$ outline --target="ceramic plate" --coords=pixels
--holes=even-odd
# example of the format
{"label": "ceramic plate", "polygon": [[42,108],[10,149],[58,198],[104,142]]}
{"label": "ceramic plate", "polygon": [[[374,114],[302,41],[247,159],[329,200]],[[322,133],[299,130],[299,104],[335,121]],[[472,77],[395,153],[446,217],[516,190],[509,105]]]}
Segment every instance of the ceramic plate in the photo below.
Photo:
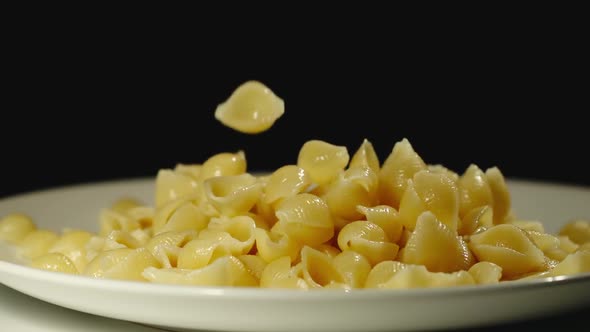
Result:
{"label": "ceramic plate", "polygon": [[[0,282],[18,291],[48,302],[83,312],[173,329],[192,329],[242,331],[375,331],[445,329],[479,326],[539,317],[589,304],[590,274],[575,276],[487,286],[402,290],[312,291],[308,292],[285,290],[191,287],[95,279],[37,270],[16,264],[10,247],[1,245],[0,253]],[[32,216],[39,227],[58,231],[67,227],[97,231],[99,211],[123,196],[137,198],[148,204],[152,203],[153,179],[134,179],[75,186],[31,193],[0,200],[0,216],[14,212],[23,212]],[[548,232],[556,232],[561,225],[573,218],[590,218],[590,188],[514,180],[509,180],[515,213],[523,218],[543,221]]]}

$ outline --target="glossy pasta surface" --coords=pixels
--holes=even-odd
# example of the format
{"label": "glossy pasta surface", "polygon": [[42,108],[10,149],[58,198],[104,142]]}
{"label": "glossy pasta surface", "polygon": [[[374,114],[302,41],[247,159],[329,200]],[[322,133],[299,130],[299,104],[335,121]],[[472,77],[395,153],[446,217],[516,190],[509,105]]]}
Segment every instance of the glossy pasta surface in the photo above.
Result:
{"label": "glossy pasta surface", "polygon": [[[178,164],[173,168],[160,170],[155,178],[154,206],[123,198],[100,213],[100,230],[96,235],[73,227],[60,233],[36,228],[35,221],[23,214],[4,215],[0,220],[0,239],[17,246],[20,255],[36,268],[90,277],[201,286],[288,288],[301,290],[374,288],[381,289],[420,288],[491,284],[522,279],[574,274],[590,271],[590,221],[573,219],[557,234],[546,233],[541,222],[522,219],[512,213],[510,194],[503,175],[497,167],[483,170],[473,163],[462,174],[424,161],[406,138],[393,144],[390,153],[382,162],[368,139],[363,141],[356,150],[319,140],[307,141],[294,154],[295,164],[282,166],[266,175],[248,171],[246,153],[242,151],[221,152],[197,164]],[[258,133],[268,129],[284,112],[284,102],[261,84],[251,82],[242,86],[217,110],[216,117],[229,126],[245,133]]]}

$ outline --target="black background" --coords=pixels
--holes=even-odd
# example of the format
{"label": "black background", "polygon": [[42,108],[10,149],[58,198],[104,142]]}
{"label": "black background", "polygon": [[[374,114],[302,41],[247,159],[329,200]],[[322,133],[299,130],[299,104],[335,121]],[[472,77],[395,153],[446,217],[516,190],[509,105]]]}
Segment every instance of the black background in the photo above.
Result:
{"label": "black background", "polygon": [[[359,25],[339,31],[333,28],[311,34],[273,35],[272,29],[243,32],[238,29],[215,37],[201,30],[153,32],[139,29],[113,30],[65,27],[57,23],[35,28],[11,40],[4,49],[7,86],[2,111],[2,160],[0,164],[0,196],[76,183],[155,175],[158,169],[172,167],[177,163],[201,163],[214,153],[245,150],[250,170],[268,170],[296,161],[300,146],[311,138],[349,147],[351,155],[366,137],[372,142],[383,161],[395,143],[406,136],[427,163],[440,163],[460,173],[472,162],[483,168],[498,166],[507,177],[589,186],[590,180],[587,169],[588,140],[586,72],[587,68],[584,44],[559,23],[501,31],[490,29],[460,34],[433,26],[416,34],[385,27],[358,31]],[[252,79],[263,82],[285,101],[286,112],[268,132],[257,135],[244,135],[221,125],[213,116],[215,107],[226,99],[239,84]]]}

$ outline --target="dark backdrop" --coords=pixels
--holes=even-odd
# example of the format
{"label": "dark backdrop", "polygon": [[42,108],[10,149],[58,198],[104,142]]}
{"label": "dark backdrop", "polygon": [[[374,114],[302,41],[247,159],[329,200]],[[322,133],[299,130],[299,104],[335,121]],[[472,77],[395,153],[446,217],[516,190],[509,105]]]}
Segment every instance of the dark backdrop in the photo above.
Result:
{"label": "dark backdrop", "polygon": [[[55,34],[37,30],[25,40],[21,39],[4,51],[11,59],[5,66],[9,72],[2,111],[2,154],[0,166],[0,196],[67,184],[121,178],[155,175],[158,169],[172,167],[177,163],[199,163],[217,152],[245,150],[250,170],[267,170],[295,162],[300,146],[311,138],[347,146],[352,154],[364,138],[371,140],[383,161],[397,141],[406,136],[426,162],[443,164],[460,173],[472,162],[483,168],[498,166],[506,176],[589,186],[587,162],[589,135],[584,113],[588,111],[584,54],[582,44],[571,38],[547,32],[458,37],[436,35],[403,43],[397,38],[373,40],[359,35],[353,43],[347,36],[291,47],[282,47],[272,44],[249,44],[246,37],[235,37],[224,49],[178,39],[125,36],[106,38],[98,32],[91,34]],[[216,121],[213,116],[216,105],[224,101],[239,84],[250,79],[260,80],[286,101],[286,114],[267,132],[252,136],[235,132]],[[244,45],[232,45],[240,41],[247,41]]]}

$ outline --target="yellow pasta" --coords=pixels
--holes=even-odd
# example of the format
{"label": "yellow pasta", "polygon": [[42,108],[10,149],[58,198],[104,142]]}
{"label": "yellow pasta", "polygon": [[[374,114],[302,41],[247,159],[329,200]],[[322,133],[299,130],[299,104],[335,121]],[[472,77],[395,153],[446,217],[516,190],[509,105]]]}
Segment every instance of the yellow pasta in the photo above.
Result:
{"label": "yellow pasta", "polygon": [[240,260],[234,256],[229,255],[223,257],[204,267],[197,269],[182,269],[174,268],[160,269],[153,267],[148,267],[143,271],[142,276],[149,281],[160,283],[205,286],[224,286],[241,287],[254,286],[258,284],[257,280]]}
{"label": "yellow pasta", "polygon": [[284,233],[276,233],[261,229],[256,229],[255,232],[257,253],[264,261],[268,263],[287,255],[292,261],[296,261],[298,259],[301,246],[286,234]]}
{"label": "yellow pasta", "polygon": [[[75,229],[57,233],[37,227],[30,217],[15,212],[0,218],[0,240],[17,247],[17,253],[34,268],[95,278],[200,286],[281,288],[303,290],[333,289],[337,290],[454,287],[493,284],[509,281],[570,275],[590,272],[590,220],[573,219],[556,234],[547,233],[541,220],[523,219],[512,211],[510,192],[503,175],[497,167],[482,170],[472,163],[461,175],[439,164],[426,164],[406,138],[396,142],[382,164],[372,143],[365,138],[351,158],[346,147],[319,140],[306,141],[299,149],[295,162],[261,174],[248,171],[245,151],[216,153],[200,163],[180,164],[159,170],[154,179],[153,204],[146,204],[124,195],[98,214],[98,233]],[[260,82],[250,81],[240,86],[214,113],[218,121],[245,134],[257,134],[269,129],[284,114],[284,102]]]}
{"label": "yellow pasta", "polygon": [[454,272],[462,270],[467,270],[474,263],[474,259],[465,242],[458,236],[454,230],[441,222],[430,212],[425,212],[418,217],[416,227],[410,236],[400,256],[400,261],[408,264],[421,265],[426,267],[429,271],[436,272]]}
{"label": "yellow pasta", "polygon": [[230,176],[221,176],[209,178],[203,183],[205,196],[208,201],[221,215],[234,216],[247,213],[256,203],[259,199],[262,189],[261,184],[257,182],[255,177],[246,173],[245,174]]}
{"label": "yellow pasta", "polygon": [[198,233],[193,230],[186,230],[184,231],[173,231],[161,233],[151,238],[144,246],[158,261],[163,268],[168,268],[177,267],[178,257],[181,249],[189,242],[197,238]]}
{"label": "yellow pasta", "polygon": [[479,234],[472,235],[469,246],[478,260],[492,262],[502,267],[503,272],[503,276],[510,278],[517,277],[526,273],[542,271],[546,269],[545,262],[545,257],[542,251],[527,237],[525,232],[515,226],[507,224],[495,226]]}
{"label": "yellow pasta", "polygon": [[159,171],[156,177],[156,182],[155,184],[156,188],[155,203],[156,207],[160,207],[170,201],[174,200],[197,193],[198,187],[198,183],[196,179],[186,174],[173,170],[165,169]]}
{"label": "yellow pasta", "polygon": [[283,232],[297,242],[311,246],[317,245],[325,242],[331,239],[334,234],[334,223],[328,206],[322,199],[312,194],[302,193],[284,200],[276,210],[276,215],[278,220],[276,229]]}
{"label": "yellow pasta", "polygon": [[248,81],[237,88],[228,100],[218,106],[215,112],[215,118],[225,125],[231,128],[244,133],[255,134],[268,130],[284,113],[284,104],[283,100],[276,96],[270,89],[259,82],[255,81]]}
{"label": "yellow pasta", "polygon": [[384,231],[377,225],[367,221],[356,221],[346,225],[339,233],[338,238],[338,245],[342,251],[352,250],[361,254],[367,258],[372,266],[386,260],[393,260],[397,255],[399,249],[398,245],[389,241]]}
{"label": "yellow pasta", "polygon": [[36,229],[36,227],[31,218],[25,215],[21,214],[12,214],[4,217],[0,220],[0,240],[4,240],[10,243],[16,244],[20,242],[31,232]]}
{"label": "yellow pasta", "polygon": [[191,229],[197,231],[206,228],[210,218],[196,202],[186,198],[181,198],[176,200],[169,202],[158,210],[154,218],[153,225],[154,234],[157,234],[172,231],[181,231]]}
{"label": "yellow pasta", "polygon": [[339,273],[345,285],[351,288],[363,288],[367,278],[371,270],[371,265],[368,259],[363,255],[352,250],[346,250],[333,257],[332,264]]}
{"label": "yellow pasta", "polygon": [[366,220],[380,227],[384,232],[390,242],[397,243],[401,239],[403,231],[403,225],[400,219],[399,213],[392,207],[385,205],[377,205],[372,207],[368,207],[360,205],[357,205],[357,210],[364,215]]}
{"label": "yellow pasta", "polygon": [[482,261],[475,264],[468,269],[468,271],[471,275],[477,284],[494,284],[499,283],[502,276],[502,268],[494,263],[485,261]]}
{"label": "yellow pasta", "polygon": [[67,257],[75,266],[78,272],[83,270],[88,262],[86,254],[86,245],[92,236],[92,234],[86,231],[76,230],[70,230],[61,235],[53,245],[49,248],[48,253],[60,253]]}
{"label": "yellow pasta", "polygon": [[278,169],[269,176],[264,187],[264,203],[269,204],[278,203],[284,198],[293,196],[303,192],[312,185],[312,180],[306,171],[302,168],[295,165],[287,165]]}
{"label": "yellow pasta", "polygon": [[411,179],[418,171],[426,169],[426,164],[414,150],[407,138],[395,144],[392,151],[384,162],[380,170],[379,177],[379,186],[381,203],[391,206],[397,209],[407,185],[407,180]]}
{"label": "yellow pasta", "polygon": [[457,186],[453,180],[443,173],[433,173],[425,170],[415,173],[412,181],[408,181],[408,187],[404,194],[400,203],[400,217],[405,226],[409,229],[413,229],[417,219],[420,214],[426,211],[431,211],[443,224],[456,231],[458,223],[459,201]]}
{"label": "yellow pasta", "polygon": [[375,206],[378,202],[378,177],[376,172],[372,169],[366,166],[354,167],[342,172],[336,180],[326,188],[326,193],[322,196],[328,205],[333,216],[339,220],[352,221],[357,220],[362,217],[362,213],[357,210],[357,205],[368,206]]}
{"label": "yellow pasta", "polygon": [[23,239],[20,243],[19,250],[19,254],[23,257],[28,259],[32,259],[43,255],[48,253],[50,247],[56,242],[58,238],[57,234],[51,231],[45,230],[35,230],[28,233]]}
{"label": "yellow pasta", "polygon": [[268,264],[264,269],[260,278],[260,288],[281,288],[304,289],[304,290],[309,289],[309,285],[307,283],[300,275],[300,267],[291,267],[291,260],[288,256],[284,256],[277,259]]}
{"label": "yellow pasta", "polygon": [[377,173],[380,171],[380,162],[376,152],[372,144],[369,140],[365,139],[361,145],[350,160],[349,168],[368,167],[372,170]]}
{"label": "yellow pasta", "polygon": [[71,274],[78,274],[79,272],[73,261],[63,254],[59,253],[48,253],[33,259],[30,265],[35,268],[56,272]]}
{"label": "yellow pasta", "polygon": [[464,217],[468,213],[474,209],[486,206],[493,206],[494,202],[492,192],[485,173],[476,165],[472,164],[467,169],[461,177],[459,178],[458,183],[460,195],[460,216]]}
{"label": "yellow pasta", "polygon": [[582,245],[586,243],[590,242],[590,221],[582,220],[575,220],[569,222],[560,230],[559,235],[563,235],[568,237],[572,241],[577,244]]}
{"label": "yellow pasta", "polygon": [[83,270],[83,274],[89,276],[96,278],[103,278],[129,280],[146,281],[142,274],[147,267],[154,267],[159,268],[160,264],[148,250],[144,248],[135,249],[123,248],[104,251],[94,258]]}
{"label": "yellow pasta", "polygon": [[198,178],[201,182],[211,177],[239,175],[246,172],[247,165],[244,152],[242,150],[235,153],[230,153],[226,152],[213,155],[204,162],[198,174]]}
{"label": "yellow pasta", "polygon": [[337,177],[339,173],[343,171],[349,162],[349,155],[345,146],[338,146],[319,140],[312,140],[305,143],[300,150],[298,157],[297,165],[307,172],[313,182],[319,185],[325,185]]}

